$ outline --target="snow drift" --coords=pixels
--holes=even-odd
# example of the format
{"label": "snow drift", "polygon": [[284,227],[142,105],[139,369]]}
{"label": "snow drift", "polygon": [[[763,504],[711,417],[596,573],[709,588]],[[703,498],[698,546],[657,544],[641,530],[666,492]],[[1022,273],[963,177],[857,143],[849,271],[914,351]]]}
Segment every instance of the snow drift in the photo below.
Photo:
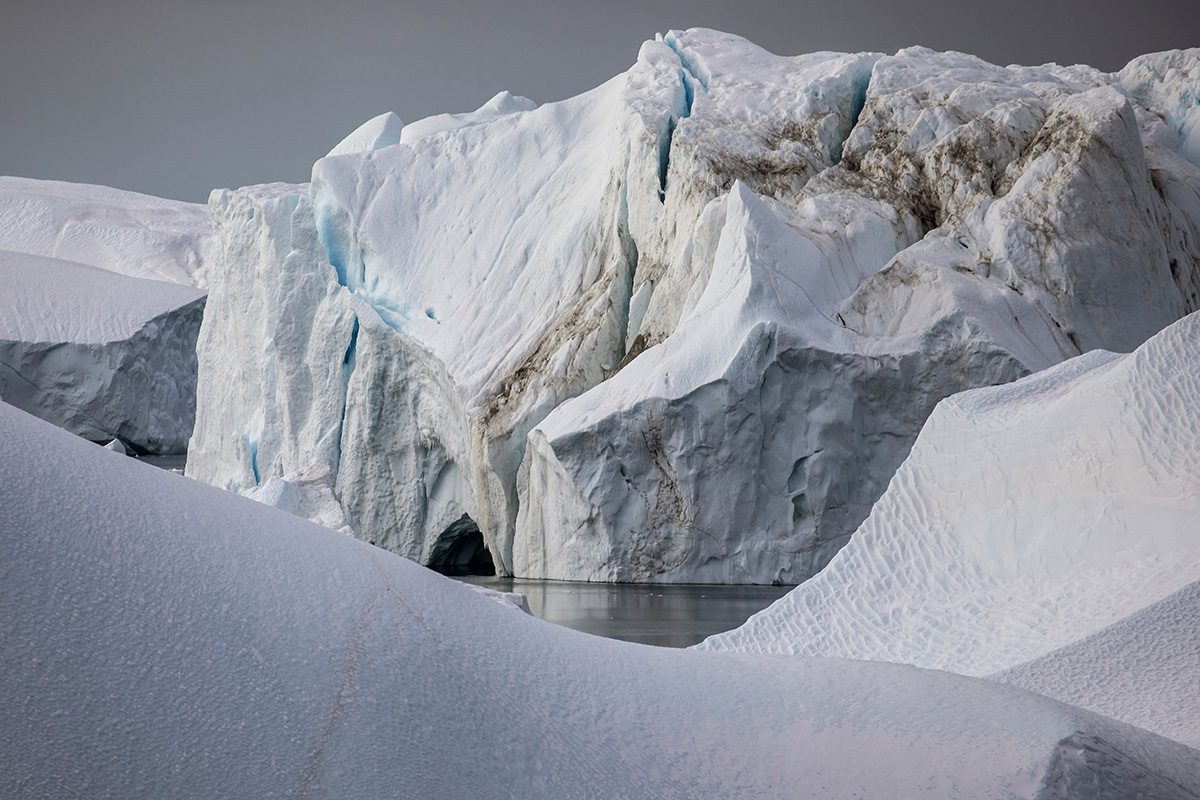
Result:
{"label": "snow drift", "polygon": [[0,565],[0,724],[7,738],[0,760],[0,794],[25,797],[238,796],[588,797],[821,796],[1089,798],[1194,797],[1200,792],[1200,753],[1144,731],[1000,684],[895,665],[668,650],[599,639],[541,622],[393,555],[254,502],[118,457],[0,403]]}
{"label": "snow drift", "polygon": [[500,572],[543,578],[683,582],[800,582],[828,562],[878,499],[937,401],[961,389],[1006,382],[1094,348],[1129,350],[1200,304],[1200,169],[1184,158],[1180,71],[1196,59],[1193,51],[1144,58],[1117,76],[1082,67],[999,68],[969,56],[913,48],[894,55],[822,53],[783,59],[725,33],[694,29],[645,43],[632,69],[585,95],[538,108],[503,93],[477,112],[421,120],[394,133],[395,117],[377,117],[314,166],[311,185],[253,187],[212,196],[217,252],[209,268],[212,297],[200,340],[201,388],[188,474],[242,492],[274,476],[327,474],[356,535],[426,564],[479,530]]}
{"label": "snow drift", "polygon": [[1128,356],[1096,351],[1006,386],[974,390],[942,401],[926,424],[911,453],[848,546],[822,572],[732,632],[710,637],[702,649],[874,659],[980,676],[1001,672],[1004,680],[1102,711],[1194,745],[1200,745],[1200,687],[1195,634],[1200,558],[1200,314],[1193,314],[1166,329]]}

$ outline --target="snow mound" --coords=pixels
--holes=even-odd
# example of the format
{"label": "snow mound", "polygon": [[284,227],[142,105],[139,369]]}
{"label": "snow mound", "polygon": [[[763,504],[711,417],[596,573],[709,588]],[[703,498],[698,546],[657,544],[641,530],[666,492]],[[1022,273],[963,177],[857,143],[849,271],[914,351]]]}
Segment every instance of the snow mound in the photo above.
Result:
{"label": "snow mound", "polygon": [[214,195],[213,295],[200,340],[201,390],[188,474],[240,492],[293,472],[327,467],[355,535],[426,564],[463,536],[481,533],[499,573],[554,579],[729,582],[800,582],[823,567],[867,516],[938,400],[959,390],[1009,381],[1096,348],[1126,351],[1200,305],[1200,170],[1180,156],[1178,138],[1159,115],[1137,104],[1116,76],[1085,67],[998,67],[962,54],[912,48],[893,55],[823,53],[783,59],[735,36],[696,28],[644,43],[632,68],[585,95],[535,108],[503,93],[473,114],[434,117],[405,127],[396,146],[321,159],[307,187],[250,187]]}
{"label": "snow mound", "polygon": [[404,123],[394,112],[387,112],[367,121],[335,146],[327,155],[332,156],[369,152],[396,144],[400,141],[401,133]]}
{"label": "snow mound", "polygon": [[205,255],[211,231],[210,217],[204,205],[174,201],[100,186],[0,176],[0,249],[63,259],[133,277],[158,280],[203,288],[205,284]]}
{"label": "snow mound", "polygon": [[8,742],[0,755],[0,794],[29,797],[226,796],[612,797],[795,796],[820,789],[821,796],[1093,798],[1144,796],[1189,798],[1200,792],[1200,753],[1154,735],[1002,684],[888,664],[667,650],[598,639],[536,620],[396,556],[271,508],[108,453],[0,403],[0,559],[7,577],[0,584],[0,723]]}
{"label": "snow mound", "polygon": [[488,122],[502,116],[535,109],[537,105],[533,100],[520,96],[515,96],[506,91],[501,91],[476,111],[462,114],[444,114],[434,115],[417,121],[406,126],[401,133],[399,141],[405,144],[411,144],[417,141],[434,135]]}
{"label": "snow mound", "polygon": [[0,387],[0,398],[87,439],[104,443],[118,438],[123,446],[140,453],[182,453],[191,434],[195,413],[196,369],[195,345],[204,308],[204,292],[189,286],[132,277],[54,258],[0,250]]}
{"label": "snow mound", "polygon": [[[1017,674],[1039,676],[1026,686],[1063,693],[1046,670],[1094,672],[1099,693],[1113,664],[1132,657],[1147,674],[1126,684],[1128,692],[1101,706],[1112,713],[1144,705],[1149,709],[1158,686],[1178,688],[1174,713],[1184,720],[1200,719],[1200,685],[1188,653],[1188,625],[1172,617],[1192,593],[1147,610],[1200,580],[1200,332],[1200,314],[1190,314],[1127,356],[1096,351],[1006,386],[969,391],[942,402],[926,424],[911,453],[848,546],[821,573],[751,619],[738,630],[712,637],[700,646],[707,649],[876,659],[982,676],[1041,659]],[[1108,644],[1132,644],[1127,628],[1132,617],[1165,636],[1146,652],[1105,653],[1095,648]],[[1155,727],[1163,718],[1151,712],[1135,714],[1137,724]],[[1084,702],[1090,678],[1065,696]],[[1159,729],[1177,733],[1178,724]]]}

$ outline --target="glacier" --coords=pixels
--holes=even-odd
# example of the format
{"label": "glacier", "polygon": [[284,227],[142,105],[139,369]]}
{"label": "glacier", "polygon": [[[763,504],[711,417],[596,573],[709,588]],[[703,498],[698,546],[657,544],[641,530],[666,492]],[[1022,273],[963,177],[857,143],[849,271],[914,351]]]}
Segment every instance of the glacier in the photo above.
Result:
{"label": "glacier", "polygon": [[251,491],[274,476],[324,475],[356,536],[429,565],[463,536],[480,533],[499,573],[536,578],[662,582],[801,582],[829,563],[881,496],[937,401],[963,389],[1005,383],[1094,349],[1129,351],[1200,305],[1200,172],[1191,157],[1190,78],[1197,50],[1145,56],[1115,75],[1084,67],[997,67],[970,56],[911,47],[894,55],[821,53],[779,58],[736,36],[695,28],[645,42],[632,69],[582,96],[541,106],[503,92],[475,113],[436,116],[401,127],[395,115],[374,118],[314,165],[311,183],[219,190],[210,198],[215,246],[207,267],[210,298],[198,345],[200,388],[186,474],[235,491]]}
{"label": "glacier", "polygon": [[1195,633],[1200,579],[1200,314],[1192,314],[1157,334],[1130,355],[1094,351],[1008,385],[967,391],[939,403],[908,456],[865,522],[825,570],[731,632],[708,638],[701,649],[881,660],[1002,680],[1104,713],[1195,746],[1200,746],[1200,687]]}
{"label": "glacier", "polygon": [[290,514],[108,452],[0,402],[0,564],[0,724],[7,742],[0,754],[0,795],[25,797],[236,796],[376,797],[742,797],[787,796],[931,798],[1004,797],[1057,800],[1200,796],[1200,752],[1149,732],[1003,684],[894,664],[673,650],[600,639],[551,625],[385,551],[321,528]]}

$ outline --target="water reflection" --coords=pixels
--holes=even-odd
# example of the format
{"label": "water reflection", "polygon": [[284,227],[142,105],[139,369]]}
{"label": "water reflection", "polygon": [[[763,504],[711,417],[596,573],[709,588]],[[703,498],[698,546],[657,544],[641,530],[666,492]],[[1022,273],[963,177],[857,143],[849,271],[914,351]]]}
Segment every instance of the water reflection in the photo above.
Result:
{"label": "water reflection", "polygon": [[525,594],[534,615],[542,619],[577,630],[616,639],[668,647],[686,647],[698,643],[708,636],[740,626],[750,616],[768,605],[795,587],[740,585],[734,586],[617,584],[527,580],[486,576],[463,576],[456,579],[498,590]]}

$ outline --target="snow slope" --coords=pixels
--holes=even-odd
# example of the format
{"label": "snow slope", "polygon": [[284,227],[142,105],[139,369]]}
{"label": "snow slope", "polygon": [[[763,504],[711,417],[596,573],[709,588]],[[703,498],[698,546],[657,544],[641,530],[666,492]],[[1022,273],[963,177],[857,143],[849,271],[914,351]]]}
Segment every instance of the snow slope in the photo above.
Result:
{"label": "snow slope", "polygon": [[158,280],[203,288],[205,255],[211,230],[209,215],[203,205],[174,201],[101,186],[0,176],[0,249],[58,258],[100,268],[128,276]]}
{"label": "snow slope", "polygon": [[119,457],[0,404],[0,688],[0,794],[27,797],[290,796],[541,797],[859,797],[1186,798],[1200,796],[1200,753],[1152,734],[1004,685],[895,665],[666,650],[599,639],[541,622],[393,555],[243,498]]}
{"label": "snow slope", "polygon": [[1200,748],[1200,704],[1197,700],[1197,685],[1200,681],[1200,580],[1163,599],[1081,640],[988,677],[1101,713],[1158,733],[1195,748]]}
{"label": "snow slope", "polygon": [[[1012,682],[1118,715],[1137,724],[1198,744],[1195,720],[1200,719],[1200,672],[1191,631],[1200,567],[1200,314],[1192,314],[1157,335],[1130,355],[1093,352],[1006,386],[964,392],[938,404],[905,462],[863,525],[824,571],[733,631],[702,642],[703,649],[866,658],[982,676],[1010,669]],[[1115,674],[1128,663],[1137,663],[1140,674],[1121,678]]]}
{"label": "snow slope", "polygon": [[0,398],[85,438],[105,443],[116,438],[135,452],[178,453],[186,448],[195,415],[196,367],[195,345],[204,308],[204,292],[190,286],[132,277],[59,259],[0,250],[0,377]]}
{"label": "snow slope", "polygon": [[962,389],[1005,382],[1091,349],[1129,350],[1200,304],[1200,170],[1181,155],[1180,131],[1163,121],[1188,85],[1172,72],[1139,75],[1135,98],[1121,77],[1082,67],[998,67],[969,56],[912,48],[891,56],[825,53],[779,58],[735,36],[696,28],[646,42],[632,68],[588,94],[537,108],[502,93],[477,112],[421,120],[401,129],[398,144],[322,158],[308,187],[253,187],[214,195],[213,297],[200,341],[200,398],[188,474],[241,492],[275,476],[329,471],[355,534],[424,563],[478,527],[500,571],[531,577],[594,580],[761,582],[804,580],[829,561],[878,500],[937,400]]}

